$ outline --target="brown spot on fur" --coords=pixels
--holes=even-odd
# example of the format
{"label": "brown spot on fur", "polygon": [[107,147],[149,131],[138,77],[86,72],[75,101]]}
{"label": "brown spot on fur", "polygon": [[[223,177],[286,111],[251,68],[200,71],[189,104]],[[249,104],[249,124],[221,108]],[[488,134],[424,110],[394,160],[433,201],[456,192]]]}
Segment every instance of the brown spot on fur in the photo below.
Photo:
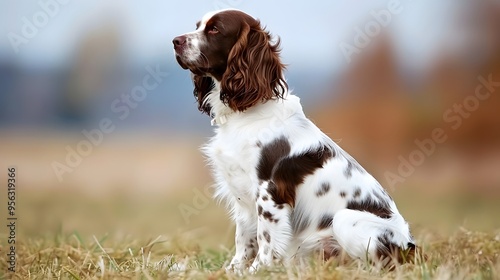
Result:
{"label": "brown spot on fur", "polygon": [[264,237],[267,242],[269,243],[271,242],[271,238],[269,232],[265,231],[264,230],[263,235]]}
{"label": "brown spot on fur", "polygon": [[262,215],[265,219],[271,221],[269,222],[273,222],[273,214],[271,212],[267,211],[263,211]]}
{"label": "brown spot on fur", "polygon": [[283,205],[284,203],[288,203],[279,195],[279,191],[278,188],[275,183],[271,181],[268,185],[268,189],[267,190],[271,197],[274,202],[280,205]]}
{"label": "brown spot on fur", "polygon": [[263,201],[267,201],[268,200],[268,196],[266,195],[265,194],[262,198]]}
{"label": "brown spot on fur", "polygon": [[262,215],[263,209],[261,205],[259,205],[258,208],[258,214],[261,215]]}
{"label": "brown spot on fur", "polygon": [[345,198],[346,196],[346,192],[345,191],[341,191],[339,194],[341,198]]}
{"label": "brown spot on fur", "polygon": [[287,203],[293,207],[295,203],[295,194],[297,186],[303,183],[305,177],[314,173],[317,169],[322,168],[325,162],[332,157],[333,153],[331,149],[325,145],[302,153],[297,155],[286,157],[277,162],[273,172],[272,179],[275,186],[272,190],[272,192],[268,189],[274,201],[280,204]]}
{"label": "brown spot on fur", "polygon": [[277,162],[289,154],[291,148],[288,141],[285,137],[281,137],[265,145],[261,150],[259,163],[257,167],[257,174],[259,179],[264,181],[268,181],[271,179],[273,170]]}
{"label": "brown spot on fur", "polygon": [[320,220],[320,222],[318,224],[318,230],[322,230],[327,228],[331,226],[333,221],[333,216],[329,214],[324,214]]}
{"label": "brown spot on fur", "polygon": [[355,170],[361,173],[362,172],[364,172],[363,168],[353,159],[348,159],[347,165],[345,170],[344,173],[345,177],[349,179],[350,178],[352,177],[352,172]]}
{"label": "brown spot on fur", "polygon": [[391,217],[393,213],[392,212],[389,205],[386,201],[379,201],[377,202],[369,198],[366,199],[362,201],[358,201],[352,200],[348,201],[346,208],[348,209],[368,212],[385,219],[387,219]]}
{"label": "brown spot on fur", "polygon": [[330,188],[330,183],[327,182],[323,182],[320,187],[318,191],[316,192],[316,196],[319,197],[320,197],[327,194],[329,192]]}
{"label": "brown spot on fur", "polygon": [[356,188],[353,195],[354,198],[357,198],[361,196],[361,189],[358,187],[356,187]]}

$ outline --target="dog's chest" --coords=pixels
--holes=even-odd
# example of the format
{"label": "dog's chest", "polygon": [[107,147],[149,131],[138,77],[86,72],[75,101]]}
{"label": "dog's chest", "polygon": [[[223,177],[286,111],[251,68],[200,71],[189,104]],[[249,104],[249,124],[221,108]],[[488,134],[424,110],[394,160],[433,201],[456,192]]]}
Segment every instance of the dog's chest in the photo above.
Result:
{"label": "dog's chest", "polygon": [[257,186],[258,182],[256,169],[259,158],[259,147],[249,139],[245,137],[228,137],[224,134],[220,135],[216,135],[209,145],[207,156],[208,156],[216,173],[216,178],[223,179],[233,195],[238,196],[248,196],[249,193],[252,193],[253,188]]}

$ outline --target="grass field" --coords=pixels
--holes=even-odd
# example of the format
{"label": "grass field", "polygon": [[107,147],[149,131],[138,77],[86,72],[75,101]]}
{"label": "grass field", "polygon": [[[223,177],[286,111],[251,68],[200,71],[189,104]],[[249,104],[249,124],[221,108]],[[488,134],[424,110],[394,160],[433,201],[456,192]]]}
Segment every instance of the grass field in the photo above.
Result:
{"label": "grass field", "polygon": [[[241,279],[346,279],[500,279],[500,230],[498,215],[500,208],[498,199],[465,195],[457,197],[439,197],[432,199],[417,195],[409,189],[395,192],[394,197],[398,202],[400,210],[410,222],[415,236],[428,257],[428,261],[403,265],[391,271],[377,269],[361,261],[345,260],[331,260],[324,262],[317,256],[292,266],[285,267],[281,266],[259,272],[255,275],[245,275],[226,274],[221,267],[230,260],[232,253],[233,228],[229,222],[224,210],[211,201],[193,201],[193,193],[190,189],[178,194],[150,195],[126,194],[117,192],[113,195],[87,196],[75,191],[26,191],[18,193],[18,226],[16,236],[16,247],[17,261],[15,273],[7,273],[7,238],[5,230],[1,230],[0,267],[2,278],[24,279]],[[181,213],[181,205],[193,207],[196,211],[186,219]]]}

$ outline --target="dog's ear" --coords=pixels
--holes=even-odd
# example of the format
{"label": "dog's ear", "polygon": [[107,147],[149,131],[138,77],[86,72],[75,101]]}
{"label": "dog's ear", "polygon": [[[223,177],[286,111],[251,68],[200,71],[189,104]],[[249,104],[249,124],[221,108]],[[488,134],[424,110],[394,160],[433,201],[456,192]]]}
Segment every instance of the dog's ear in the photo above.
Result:
{"label": "dog's ear", "polygon": [[192,74],[192,78],[194,85],[194,96],[198,103],[198,109],[202,112],[210,116],[211,107],[206,100],[206,98],[210,92],[214,89],[215,85],[214,81],[211,77],[203,76],[195,74]]}
{"label": "dog's ear", "polygon": [[282,98],[287,88],[287,84],[283,77],[283,72],[285,67],[281,62],[279,56],[279,40],[274,44],[269,41],[271,37],[269,33],[261,28],[259,21],[252,19],[248,22],[243,22],[238,40],[231,50],[229,54],[226,70],[222,77],[221,84],[221,100],[231,108],[236,111],[243,111],[256,104],[274,98]]}

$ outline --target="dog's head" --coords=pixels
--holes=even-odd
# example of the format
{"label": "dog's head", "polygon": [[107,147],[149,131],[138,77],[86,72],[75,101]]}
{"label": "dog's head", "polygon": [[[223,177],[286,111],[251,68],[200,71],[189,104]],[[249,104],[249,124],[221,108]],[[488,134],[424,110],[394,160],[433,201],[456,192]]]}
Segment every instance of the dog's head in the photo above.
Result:
{"label": "dog's head", "polygon": [[213,78],[220,83],[220,97],[223,103],[235,111],[243,111],[256,104],[276,97],[281,98],[287,89],[287,85],[283,77],[284,66],[281,62],[279,56],[279,40],[272,44],[270,34],[262,28],[259,21],[248,15],[238,10],[225,10],[206,14],[198,23],[195,31],[178,36],[173,39],[175,56],[181,67],[190,70],[193,74],[193,80],[195,84],[195,96],[198,100],[200,110],[209,113],[210,108],[203,104],[206,96],[214,87]]}

